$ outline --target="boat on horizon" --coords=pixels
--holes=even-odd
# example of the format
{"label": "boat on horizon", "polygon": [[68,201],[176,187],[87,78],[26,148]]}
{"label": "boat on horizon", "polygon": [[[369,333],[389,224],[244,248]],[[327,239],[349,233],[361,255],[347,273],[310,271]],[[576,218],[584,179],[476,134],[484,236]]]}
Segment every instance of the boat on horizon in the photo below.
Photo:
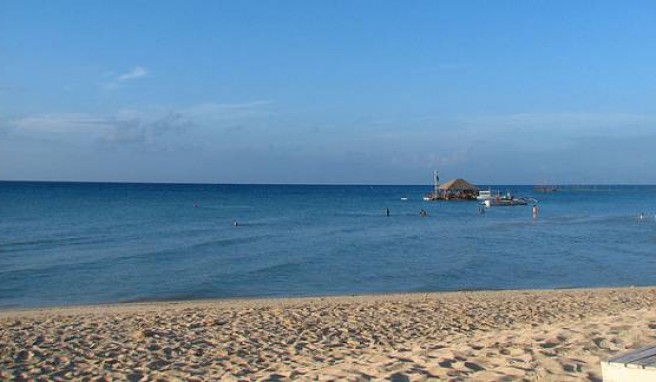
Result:
{"label": "boat on horizon", "polygon": [[559,192],[560,190],[558,186],[552,185],[537,185],[535,186],[534,187],[534,191],[537,192],[544,193]]}

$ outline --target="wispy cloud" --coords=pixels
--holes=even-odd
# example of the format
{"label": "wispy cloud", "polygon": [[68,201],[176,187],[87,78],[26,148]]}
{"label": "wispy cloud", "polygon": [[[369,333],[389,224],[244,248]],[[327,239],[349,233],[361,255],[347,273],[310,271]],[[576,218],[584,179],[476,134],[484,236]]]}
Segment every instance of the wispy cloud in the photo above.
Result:
{"label": "wispy cloud", "polygon": [[637,134],[653,131],[653,127],[656,123],[656,115],[646,114],[616,113],[520,113],[516,114],[466,117],[460,119],[459,122],[469,128],[484,131],[519,131],[534,132],[538,131],[563,132],[579,135],[605,135],[616,134],[625,135],[629,133]]}
{"label": "wispy cloud", "polygon": [[[142,126],[146,125],[152,126],[156,132],[173,131],[179,131],[182,127],[201,124],[210,124],[214,127],[233,127],[235,122],[244,121],[270,116],[272,112],[267,106],[274,103],[270,101],[254,101],[242,103],[203,103],[182,108],[175,109],[156,107],[137,109],[123,109],[110,114],[103,115],[86,113],[57,113],[33,115],[16,118],[5,117],[5,123],[13,128],[24,131],[51,133],[82,132],[92,132],[102,130],[116,125],[126,126],[129,120]],[[226,121],[225,124],[216,124],[217,121]]]}
{"label": "wispy cloud", "polygon": [[169,112],[162,116],[134,116],[127,118],[120,116],[113,118],[110,123],[108,128],[104,130],[100,140],[103,144],[113,145],[134,144],[154,144],[158,139],[172,134],[176,135],[184,133],[188,128],[194,125],[192,121],[188,119],[181,114],[176,112]]}
{"label": "wispy cloud", "polygon": [[128,71],[117,75],[116,73],[111,74],[111,80],[102,84],[102,88],[106,90],[114,90],[122,88],[126,86],[126,84],[135,80],[148,76],[150,72],[145,68],[141,66],[136,66]]}
{"label": "wispy cloud", "polygon": [[116,78],[117,80],[122,82],[136,79],[141,78],[147,76],[149,72],[144,68],[140,66],[136,66],[133,68],[128,72],[124,73],[120,75]]}
{"label": "wispy cloud", "polygon": [[267,107],[272,101],[254,101],[241,103],[204,103],[176,109],[153,107],[137,109],[124,109],[108,114],[72,113],[53,113],[0,119],[0,132],[40,138],[83,141],[89,142],[94,141],[100,143],[105,147],[132,146],[140,146],[154,148],[161,146],[171,147],[184,144],[185,139],[191,141],[193,133],[188,134],[190,130],[199,127],[207,127],[206,132],[231,131],[237,125],[257,126],[257,121],[265,120],[270,111]]}
{"label": "wispy cloud", "polygon": [[93,132],[108,126],[108,121],[104,118],[88,114],[78,113],[62,113],[58,114],[49,114],[32,116],[16,119],[10,122],[11,127],[19,130],[40,133],[61,133],[84,132]]}

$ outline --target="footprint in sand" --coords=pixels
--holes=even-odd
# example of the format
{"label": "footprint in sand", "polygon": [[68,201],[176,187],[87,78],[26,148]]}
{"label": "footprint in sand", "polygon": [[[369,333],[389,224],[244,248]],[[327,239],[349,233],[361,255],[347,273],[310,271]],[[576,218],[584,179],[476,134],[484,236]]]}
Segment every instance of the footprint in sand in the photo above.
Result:
{"label": "footprint in sand", "polygon": [[476,363],[472,362],[465,362],[464,365],[467,368],[475,372],[484,370],[486,369],[482,366]]}
{"label": "footprint in sand", "polygon": [[393,382],[410,382],[410,377],[403,373],[395,373],[390,376],[390,381]]}

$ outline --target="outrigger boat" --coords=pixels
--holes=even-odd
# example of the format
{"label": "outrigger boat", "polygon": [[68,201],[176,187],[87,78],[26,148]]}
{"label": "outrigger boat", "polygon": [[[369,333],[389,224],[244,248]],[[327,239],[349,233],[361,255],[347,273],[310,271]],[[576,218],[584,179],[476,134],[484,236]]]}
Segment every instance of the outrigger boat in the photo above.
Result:
{"label": "outrigger boat", "polygon": [[521,197],[517,197],[508,192],[504,195],[497,194],[497,195],[493,197],[489,197],[485,194],[482,196],[486,199],[481,198],[481,196],[479,193],[479,200],[483,200],[478,203],[484,205],[488,207],[493,206],[513,206],[518,205],[537,204],[538,202],[535,198]]}
{"label": "outrigger boat", "polygon": [[492,189],[487,189],[489,190],[480,190],[476,199],[480,201],[484,201],[490,199],[494,199],[498,196],[500,196],[500,192],[498,191],[494,191],[494,195]]}

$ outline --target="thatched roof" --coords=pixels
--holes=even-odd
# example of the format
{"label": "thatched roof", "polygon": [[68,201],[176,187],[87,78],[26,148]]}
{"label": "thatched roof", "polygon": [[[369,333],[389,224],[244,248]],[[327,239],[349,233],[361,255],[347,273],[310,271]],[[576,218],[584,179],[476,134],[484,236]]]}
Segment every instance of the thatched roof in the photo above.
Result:
{"label": "thatched roof", "polygon": [[474,185],[461,178],[457,178],[449,181],[439,186],[439,190],[458,191],[478,191],[479,189]]}

